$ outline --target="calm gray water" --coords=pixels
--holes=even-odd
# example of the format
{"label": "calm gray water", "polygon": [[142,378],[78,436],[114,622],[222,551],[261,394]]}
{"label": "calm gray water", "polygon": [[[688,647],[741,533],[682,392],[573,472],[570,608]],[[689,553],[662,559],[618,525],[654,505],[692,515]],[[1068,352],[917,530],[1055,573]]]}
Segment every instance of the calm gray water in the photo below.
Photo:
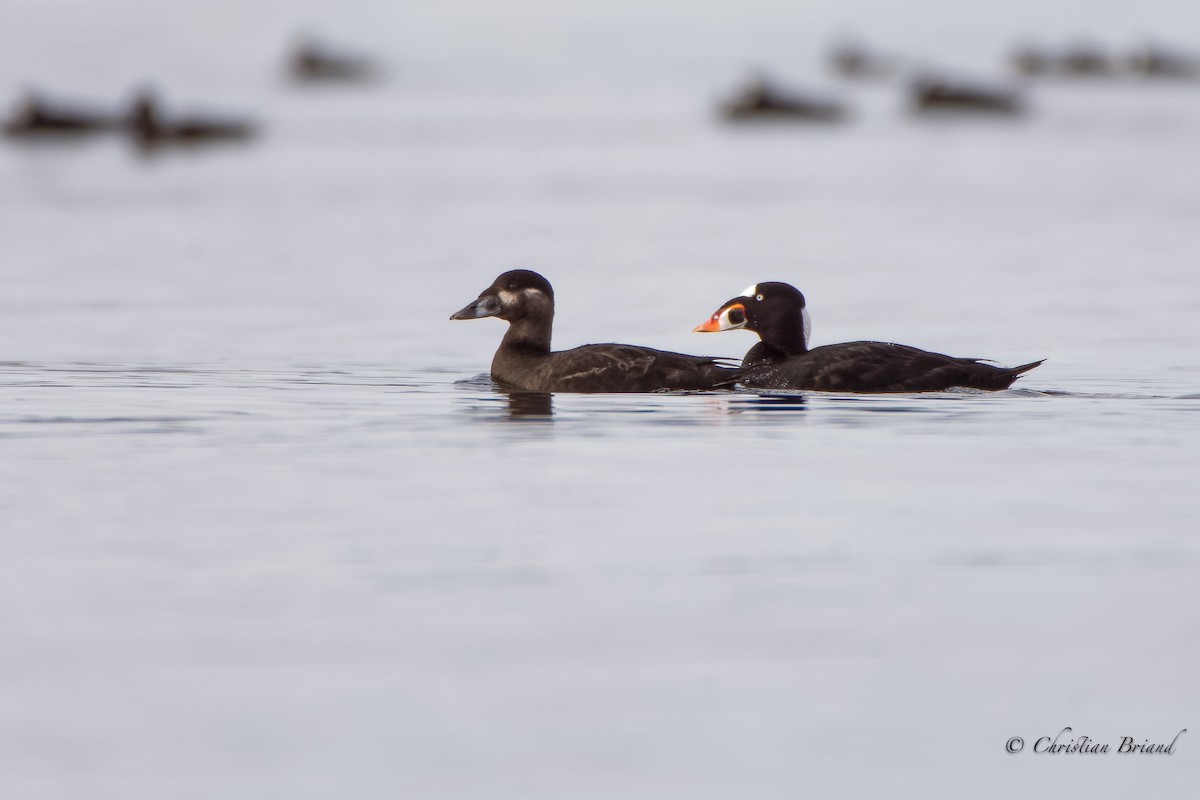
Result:
{"label": "calm gray water", "polygon": [[[1194,4],[956,3],[860,1],[803,9],[770,0],[697,8],[687,2],[347,4],[99,2],[91,5],[1,0],[0,85],[11,98],[28,81],[88,98],[121,98],[138,79],[153,78],[176,106],[252,112],[267,128],[254,146],[141,157],[119,139],[0,146],[0,795],[16,798],[277,798],[1182,797],[1200,782],[1200,556],[1196,542],[1200,469],[1199,85],[1052,82],[1031,87],[1028,119],[917,121],[906,115],[897,85],[841,85],[821,69],[821,51],[836,33],[853,30],[891,50],[993,74],[1018,37],[1090,35],[1116,45],[1197,31]],[[558,291],[557,347],[612,340],[740,358],[752,337],[689,333],[719,304],[756,280],[789,280],[807,293],[817,343],[879,338],[1010,363],[1049,359],[1010,391],[985,395],[759,397],[750,393],[509,398],[485,378],[502,323],[446,321],[501,271],[518,265],[543,271]],[[858,113],[842,128],[722,127],[712,107],[753,65],[844,95]],[[278,74],[285,42],[306,26],[385,57],[392,73],[377,87],[297,90]],[[1067,727],[1100,743],[1179,741],[1174,755],[1033,754],[1034,741]]]}

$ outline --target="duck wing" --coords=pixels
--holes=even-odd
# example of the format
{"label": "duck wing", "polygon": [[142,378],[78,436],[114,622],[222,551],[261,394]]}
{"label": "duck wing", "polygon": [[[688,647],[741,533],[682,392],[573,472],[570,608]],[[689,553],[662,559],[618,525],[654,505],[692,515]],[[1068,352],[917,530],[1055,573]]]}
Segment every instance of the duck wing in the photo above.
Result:
{"label": "duck wing", "polygon": [[878,342],[852,342],[825,346],[779,361],[743,365],[743,383],[750,387],[766,388],[869,393],[942,391],[955,386],[990,390],[1007,389],[1022,373],[1040,365],[1041,361],[1010,368],[983,363],[981,359],[955,357],[898,344]]}
{"label": "duck wing", "polygon": [[566,392],[647,392],[667,390],[695,390],[729,388],[737,381],[738,369],[727,361],[710,357],[689,355],[631,345],[613,344],[594,344],[549,354],[539,372],[540,390]]}

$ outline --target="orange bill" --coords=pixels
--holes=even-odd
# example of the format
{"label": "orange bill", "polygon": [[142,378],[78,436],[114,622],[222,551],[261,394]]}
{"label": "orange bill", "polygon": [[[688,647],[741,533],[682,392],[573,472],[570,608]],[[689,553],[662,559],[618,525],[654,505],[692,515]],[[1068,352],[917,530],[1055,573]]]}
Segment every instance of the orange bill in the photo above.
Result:
{"label": "orange bill", "polygon": [[741,302],[730,302],[713,313],[710,318],[694,328],[692,332],[718,332],[743,327],[746,319],[745,308]]}

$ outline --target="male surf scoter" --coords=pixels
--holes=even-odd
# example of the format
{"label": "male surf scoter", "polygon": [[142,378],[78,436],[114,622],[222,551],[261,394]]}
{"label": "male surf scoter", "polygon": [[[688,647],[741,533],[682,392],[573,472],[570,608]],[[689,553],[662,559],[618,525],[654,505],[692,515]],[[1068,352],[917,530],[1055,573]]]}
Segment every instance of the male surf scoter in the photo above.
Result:
{"label": "male surf scoter", "polygon": [[732,387],[737,378],[737,370],[722,363],[720,359],[687,355],[630,345],[614,344],[593,344],[553,353],[550,348],[555,297],[550,283],[537,272],[520,269],[503,273],[474,301],[451,316],[451,320],[498,317],[509,322],[509,327],[492,361],[491,376],[497,382],[508,387],[537,392],[649,392],[659,390],[700,390]]}
{"label": "male surf scoter", "polygon": [[744,357],[739,383],[750,388],[873,393],[942,391],[955,387],[993,390],[1006,389],[1023,373],[1041,364],[1042,360],[1011,368],[994,366],[973,358],[958,358],[891,343],[860,341],[808,348],[810,322],[803,294],[787,283],[767,282],[748,287],[741,295],[730,300],[694,330],[701,333],[743,328],[756,332],[761,340]]}

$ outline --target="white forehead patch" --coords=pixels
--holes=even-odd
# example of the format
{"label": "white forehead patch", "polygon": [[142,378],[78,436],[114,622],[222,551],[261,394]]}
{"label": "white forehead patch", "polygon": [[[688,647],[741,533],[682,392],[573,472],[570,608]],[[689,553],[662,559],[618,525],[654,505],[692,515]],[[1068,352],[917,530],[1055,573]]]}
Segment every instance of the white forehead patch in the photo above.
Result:
{"label": "white forehead patch", "polygon": [[809,342],[811,327],[811,319],[806,307],[802,311],[802,325],[805,345],[807,346]]}
{"label": "white forehead patch", "polygon": [[746,288],[741,294],[741,296],[746,297],[754,297],[758,294],[758,290],[757,283]]}

